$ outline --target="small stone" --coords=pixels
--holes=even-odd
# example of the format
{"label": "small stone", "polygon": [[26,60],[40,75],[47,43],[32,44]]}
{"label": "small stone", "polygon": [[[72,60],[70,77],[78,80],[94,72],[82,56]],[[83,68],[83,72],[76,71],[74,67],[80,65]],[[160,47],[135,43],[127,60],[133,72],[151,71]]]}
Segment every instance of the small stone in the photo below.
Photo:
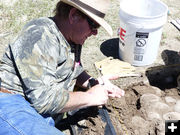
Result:
{"label": "small stone", "polygon": [[134,116],[133,118],[132,116],[132,121],[131,121],[134,126],[134,127],[141,128],[145,128],[148,123],[147,124],[147,120],[146,122],[142,117],[138,116]]}
{"label": "small stone", "polygon": [[155,94],[158,96],[161,96],[162,94],[162,90],[157,87],[153,86],[150,86],[155,90]]}
{"label": "small stone", "polygon": [[151,120],[157,119],[161,119],[160,113],[159,115],[157,112],[147,112],[148,119]]}
{"label": "small stone", "polygon": [[171,111],[171,108],[166,104],[162,102],[158,101],[154,102],[156,101],[152,102],[148,102],[150,103],[147,102],[143,107],[142,105],[142,113],[144,110],[144,113],[148,115],[149,112],[155,112],[161,115],[170,111]]}
{"label": "small stone", "polygon": [[146,106],[148,104],[159,101],[160,99],[161,98],[153,94],[147,93],[148,94],[143,94],[140,98],[140,102],[141,104]]}
{"label": "small stone", "polygon": [[164,132],[165,131],[164,122],[162,119],[155,122],[157,123],[155,125],[158,130],[157,132],[158,134],[159,135],[160,132]]}
{"label": "small stone", "polygon": [[176,112],[171,112],[164,114],[163,117],[164,120],[179,120],[180,118],[180,113]]}
{"label": "small stone", "polygon": [[151,112],[155,110],[154,108],[152,111],[152,109],[154,106],[155,102],[158,102],[160,99],[161,98],[153,94],[147,93],[149,94],[143,94],[140,98],[141,109],[142,113],[145,113],[143,114],[148,115],[148,112]]}
{"label": "small stone", "polygon": [[155,102],[154,106],[153,104],[152,106],[152,110],[153,110],[161,114],[163,114],[169,112],[171,108],[166,104],[162,102]]}
{"label": "small stone", "polygon": [[85,126],[86,126],[86,120],[80,120],[82,121],[78,121],[78,124],[82,126],[82,125]]}
{"label": "small stone", "polygon": [[168,103],[172,105],[176,104],[176,99],[173,98],[169,96],[165,97],[166,104],[167,103]]}

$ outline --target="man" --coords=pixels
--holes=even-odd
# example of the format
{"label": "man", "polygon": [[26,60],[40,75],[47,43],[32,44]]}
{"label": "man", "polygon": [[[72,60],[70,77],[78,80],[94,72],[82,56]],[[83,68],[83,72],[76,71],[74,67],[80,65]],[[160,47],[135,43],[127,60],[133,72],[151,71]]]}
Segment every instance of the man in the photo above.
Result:
{"label": "man", "polygon": [[[77,109],[90,106],[97,106],[106,104],[108,97],[120,97],[124,95],[124,91],[111,83],[110,83],[109,79],[117,79],[117,77],[101,77],[97,80],[94,79],[85,72],[80,62],[80,58],[81,48],[86,39],[92,35],[96,35],[99,26],[103,26],[108,33],[112,34],[111,27],[104,21],[105,11],[108,5],[109,0],[61,0],[57,5],[55,12],[55,16],[51,18],[45,18],[45,17],[33,20],[26,24],[21,33],[14,43],[10,44],[5,52],[1,61],[0,72],[1,82],[0,105],[0,134],[6,135],[13,134],[54,135],[63,134],[54,127],[54,122],[51,116]],[[75,84],[88,89],[87,90],[87,91],[72,92]],[[90,83],[97,84],[89,89],[88,87]]]}

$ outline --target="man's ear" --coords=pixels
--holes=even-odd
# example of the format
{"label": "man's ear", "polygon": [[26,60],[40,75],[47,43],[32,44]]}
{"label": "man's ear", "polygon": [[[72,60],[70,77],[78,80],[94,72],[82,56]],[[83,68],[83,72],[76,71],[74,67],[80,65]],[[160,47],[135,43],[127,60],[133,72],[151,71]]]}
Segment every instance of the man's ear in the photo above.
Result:
{"label": "man's ear", "polygon": [[69,13],[69,20],[70,24],[71,24],[78,21],[80,16],[78,13],[78,10],[76,8],[72,8]]}

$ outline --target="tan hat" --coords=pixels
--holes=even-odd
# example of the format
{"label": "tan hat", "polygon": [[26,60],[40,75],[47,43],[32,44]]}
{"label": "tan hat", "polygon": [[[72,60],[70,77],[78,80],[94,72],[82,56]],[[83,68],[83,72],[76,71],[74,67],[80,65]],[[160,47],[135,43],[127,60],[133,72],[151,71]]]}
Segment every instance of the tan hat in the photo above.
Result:
{"label": "tan hat", "polygon": [[59,0],[78,9],[88,16],[94,20],[99,24],[112,36],[113,33],[112,30],[111,26],[104,20],[105,14],[105,13],[107,10],[110,3],[110,1],[108,0]]}

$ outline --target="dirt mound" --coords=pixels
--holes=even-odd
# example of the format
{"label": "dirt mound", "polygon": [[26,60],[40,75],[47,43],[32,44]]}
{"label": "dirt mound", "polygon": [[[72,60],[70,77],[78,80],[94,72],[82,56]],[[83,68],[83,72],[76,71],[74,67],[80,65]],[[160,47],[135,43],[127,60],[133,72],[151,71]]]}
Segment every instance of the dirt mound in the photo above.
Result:
{"label": "dirt mound", "polygon": [[[119,99],[112,98],[106,106],[117,135],[165,135],[165,120],[174,119],[180,119],[180,110],[176,108],[178,102],[180,102],[179,92],[177,88],[173,88],[164,90],[160,90],[159,88],[148,85],[143,83],[140,83],[129,87],[125,89],[126,93],[124,97]],[[80,130],[79,130],[78,134],[83,135],[104,135],[106,131],[106,124],[98,114],[96,110],[89,109],[88,112],[91,114],[97,114],[88,118],[84,121],[78,126]]]}

